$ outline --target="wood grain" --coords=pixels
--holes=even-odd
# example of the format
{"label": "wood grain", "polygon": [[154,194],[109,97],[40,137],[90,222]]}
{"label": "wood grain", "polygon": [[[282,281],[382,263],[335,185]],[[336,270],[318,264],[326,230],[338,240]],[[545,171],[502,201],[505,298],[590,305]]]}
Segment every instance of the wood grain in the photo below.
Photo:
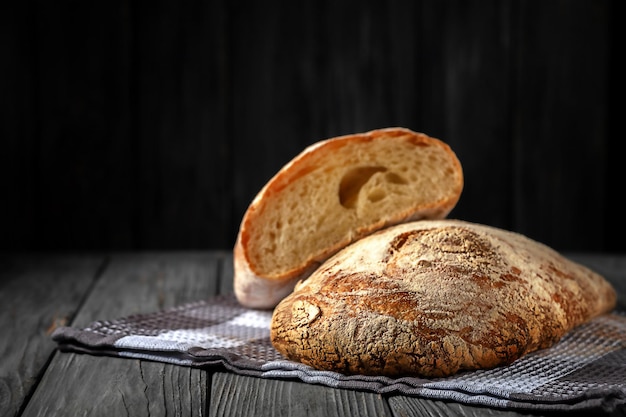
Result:
{"label": "wood grain", "polygon": [[[514,174],[512,161],[511,120],[514,101],[510,86],[515,80],[515,68],[512,60],[516,47],[512,34],[514,21],[513,17],[524,5],[510,1],[482,2],[475,0],[446,2],[425,1],[420,19],[420,35],[423,39],[420,45],[423,64],[420,68],[420,81],[422,119],[420,123],[425,130],[449,143],[461,162],[464,171],[465,185],[461,198],[449,217],[488,224],[498,227],[510,228],[515,226],[512,217],[512,202],[514,189],[510,187]],[[511,103],[510,107],[501,104]]]}
{"label": "wood grain", "polygon": [[230,235],[233,223],[230,194],[232,190],[232,160],[234,156],[229,137],[230,75],[228,65],[228,23],[224,0],[177,3],[165,2],[157,4],[139,2],[133,12],[134,43],[132,76],[134,168],[131,182],[136,192],[134,203],[134,224],[138,246],[147,249],[176,249],[223,248],[235,242]]}
{"label": "wood grain", "polygon": [[[206,401],[207,383],[207,372],[160,363],[147,363],[136,360],[108,358],[69,353],[55,355],[50,366],[28,405],[24,415],[53,415],[61,412],[70,415],[195,415],[203,415]],[[208,297],[215,294],[219,284],[218,274],[221,257],[205,253],[172,253],[117,254],[112,256],[106,268],[86,299],[84,306],[71,324],[75,326],[84,326],[95,320],[112,319],[138,313],[147,313]]]}
{"label": "wood grain", "polygon": [[85,326],[92,321],[126,316],[132,314],[152,312],[209,297],[216,294],[219,283],[219,258],[208,253],[180,252],[147,252],[139,254],[120,253],[112,255],[109,264],[85,301],[85,306],[71,324],[75,326]]}
{"label": "wood grain", "polygon": [[[515,118],[511,137],[513,141],[513,158],[514,222],[512,226],[518,231],[560,250],[580,251],[595,245],[599,250],[603,249],[606,230],[601,224],[605,210],[611,179],[606,176],[607,154],[607,141],[595,139],[607,134],[606,118],[600,116],[607,111],[608,91],[605,77],[594,76],[597,70],[608,74],[607,62],[609,41],[607,31],[595,24],[609,19],[610,10],[597,2],[570,2],[569,3],[547,2],[540,11],[529,4],[517,12],[513,35],[517,45],[514,60],[516,75],[513,86],[515,101],[512,114]],[[576,28],[590,24],[596,29],[585,35]],[[583,98],[590,93],[595,97],[590,101]],[[574,109],[581,112],[582,118],[574,115]],[[597,169],[583,169],[596,165]],[[596,219],[589,222],[580,219]]]}
{"label": "wood grain", "polygon": [[23,416],[67,415],[112,416],[167,416],[203,416],[206,397],[206,372],[173,365],[128,359],[123,359],[76,354],[56,354],[35,395],[24,411]]}
{"label": "wood grain", "polygon": [[255,378],[227,373],[214,373],[211,389],[211,407],[209,416],[214,417],[238,415],[247,416],[329,416],[392,416],[385,399],[381,395],[356,391],[336,389],[294,381],[283,381]]}
{"label": "wood grain", "polygon": [[3,335],[0,340],[0,416],[16,416],[24,402],[37,384],[40,373],[45,367],[55,349],[55,344],[50,338],[50,333],[57,327],[69,324],[81,306],[104,262],[103,256],[12,256],[2,255],[0,259],[0,330]]}

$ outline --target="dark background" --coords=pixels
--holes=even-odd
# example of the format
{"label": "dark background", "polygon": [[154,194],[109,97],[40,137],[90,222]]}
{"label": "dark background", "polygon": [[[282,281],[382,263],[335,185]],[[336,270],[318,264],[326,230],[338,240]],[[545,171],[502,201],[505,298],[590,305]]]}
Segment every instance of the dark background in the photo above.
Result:
{"label": "dark background", "polygon": [[0,249],[13,251],[138,250],[232,248],[243,212],[256,193],[277,170],[310,143],[333,136],[391,126],[404,126],[442,139],[454,149],[463,165],[466,185],[461,200],[450,216],[518,231],[560,250],[626,252],[626,220],[620,205],[624,193],[621,112],[623,14],[617,10],[618,0],[550,0],[284,1],[59,1],[2,2],[0,17],[1,57],[0,66]]}

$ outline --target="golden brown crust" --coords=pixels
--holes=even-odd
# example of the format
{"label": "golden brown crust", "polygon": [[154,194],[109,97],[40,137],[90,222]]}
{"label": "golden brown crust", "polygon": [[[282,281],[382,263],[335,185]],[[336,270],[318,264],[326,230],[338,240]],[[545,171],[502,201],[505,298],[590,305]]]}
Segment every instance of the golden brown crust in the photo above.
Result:
{"label": "golden brown crust", "polygon": [[[263,188],[251,203],[242,220],[234,249],[235,293],[241,304],[255,308],[273,308],[293,287],[298,280],[306,277],[322,262],[342,248],[358,239],[390,225],[424,218],[433,219],[444,218],[457,203],[463,188],[463,177],[460,163],[448,145],[435,138],[403,128],[387,128],[360,134],[342,136],[319,142],[307,148],[281,169]],[[378,209],[379,213],[366,215],[354,214],[358,210],[355,193],[351,187],[362,187],[359,177],[375,178],[385,172],[387,182],[380,187],[390,190],[399,185],[394,182],[409,181],[394,172],[396,162],[389,164],[381,154],[378,162],[373,147],[384,141],[390,148],[403,146],[407,154],[436,149],[446,171],[439,175],[447,180],[436,184],[426,183],[411,202]],[[301,193],[299,206],[309,208],[297,216],[303,231],[295,234],[308,242],[322,242],[312,248],[304,248],[304,244],[285,236],[286,225],[280,225],[274,230],[267,230],[270,222],[280,223],[282,219],[271,218],[268,213],[284,209],[288,204],[278,202],[287,194]],[[280,267],[261,266],[266,259],[276,256]],[[325,189],[318,193],[310,192],[312,177]],[[294,255],[273,253],[293,249]],[[324,204],[319,199],[336,201],[327,202],[323,209],[314,209]],[[376,204],[363,204],[365,212]],[[260,242],[268,243],[269,248],[259,248]],[[352,172],[357,179],[346,182]],[[388,200],[392,199],[394,193],[389,193]],[[428,191],[433,196],[423,197]],[[346,228],[337,233],[339,227]],[[419,172],[419,168],[409,167]],[[329,230],[322,233],[324,227]]]}
{"label": "golden brown crust", "polygon": [[271,324],[271,339],[276,349],[289,359],[302,362],[316,368],[350,374],[447,376],[462,370],[484,369],[508,364],[532,351],[552,346],[570,329],[615,307],[616,292],[604,278],[583,266],[569,260],[546,246],[518,234],[486,226],[455,220],[424,221],[391,227],[365,238],[341,251],[325,263],[276,307]]}

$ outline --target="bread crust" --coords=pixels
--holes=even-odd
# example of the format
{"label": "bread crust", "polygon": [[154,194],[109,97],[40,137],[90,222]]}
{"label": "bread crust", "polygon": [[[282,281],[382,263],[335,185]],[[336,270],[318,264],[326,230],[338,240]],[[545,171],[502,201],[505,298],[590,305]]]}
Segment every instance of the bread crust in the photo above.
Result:
{"label": "bread crust", "polygon": [[[445,218],[458,202],[464,185],[461,165],[455,154],[447,144],[435,138],[403,128],[386,128],[359,134],[347,135],[324,140],[311,145],[285,165],[259,192],[249,206],[241,222],[233,252],[235,294],[242,305],[253,308],[268,309],[272,308],[283,298],[292,291],[296,282],[307,277],[325,260],[342,248],[355,241],[387,226],[414,220]],[[453,184],[443,197],[417,203],[409,207],[385,213],[375,220],[355,227],[339,238],[314,253],[310,253],[307,258],[281,271],[261,271],[250,255],[251,239],[251,231],[261,222],[260,215],[271,200],[284,191],[286,187],[297,182],[301,178],[308,175],[314,166],[322,165],[343,147],[353,144],[361,144],[365,147],[369,143],[393,138],[400,138],[418,149],[422,147],[438,147],[445,153],[447,160],[453,168],[449,176],[454,177]],[[316,202],[302,202],[302,204],[313,204]]]}
{"label": "bread crust", "polygon": [[465,370],[486,369],[508,364],[533,351],[550,347],[571,329],[614,308],[616,303],[616,292],[602,276],[564,257],[549,247],[519,234],[483,225],[456,220],[424,220],[387,228],[350,245],[325,262],[274,309],[271,325],[271,340],[275,348],[287,358],[320,369],[350,374],[443,377]]}

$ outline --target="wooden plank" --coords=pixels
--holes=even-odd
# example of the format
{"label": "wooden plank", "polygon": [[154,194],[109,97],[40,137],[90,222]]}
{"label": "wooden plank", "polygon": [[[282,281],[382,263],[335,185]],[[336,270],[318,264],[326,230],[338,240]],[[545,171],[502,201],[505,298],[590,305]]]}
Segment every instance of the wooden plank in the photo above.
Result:
{"label": "wooden plank", "polygon": [[28,250],[97,250],[113,248],[120,250],[133,246],[132,214],[135,190],[129,187],[134,173],[130,110],[131,105],[130,86],[131,43],[130,24],[126,0],[103,3],[78,3],[62,2],[55,4],[44,2],[30,9],[35,48],[33,55],[36,113],[31,121],[37,128],[27,140],[36,145],[28,157],[34,159],[35,171],[33,216],[28,218],[28,229],[35,229]]}
{"label": "wooden plank", "polygon": [[512,152],[510,108],[515,98],[511,95],[510,86],[515,76],[512,58],[515,52],[512,36],[511,18],[516,11],[511,1],[458,0],[450,1],[424,0],[420,18],[420,50],[416,52],[421,61],[420,86],[423,129],[448,143],[456,153],[464,169],[465,185],[459,202],[449,216],[505,228],[512,227]]}
{"label": "wooden plank", "polygon": [[207,375],[205,371],[178,366],[138,360],[63,353],[56,355],[43,378],[35,395],[24,411],[23,416],[67,415],[111,416],[203,416],[205,407],[207,388]]}
{"label": "wooden plank", "polygon": [[468,405],[452,402],[412,398],[413,397],[394,396],[389,399],[389,404],[395,415],[402,416],[457,417],[479,417],[483,416],[496,417],[518,417],[523,416],[530,417],[534,416],[555,417],[561,417],[564,415],[575,417],[620,417],[625,415],[626,409],[617,409],[610,413],[600,409],[567,412],[519,410],[520,411]]}
{"label": "wooden plank", "polygon": [[209,416],[214,417],[239,415],[246,416],[283,416],[287,417],[314,416],[326,417],[335,416],[391,416],[390,410],[383,396],[376,394],[350,390],[336,389],[318,385],[313,385],[295,381],[283,381],[250,377],[228,373],[214,373],[211,389],[211,404]]}
{"label": "wooden plank", "polygon": [[[513,417],[523,415],[515,411],[484,407],[471,406],[458,403],[401,396],[393,396],[389,398],[389,404],[395,415],[402,416],[458,417],[478,417],[482,416],[501,417]],[[531,417],[532,413],[526,412],[522,414]],[[538,414],[544,415],[547,413],[539,413]]]}
{"label": "wooden plank", "polygon": [[[207,382],[205,373],[186,367],[176,367],[162,363],[146,363],[139,361],[65,353],[55,355],[49,368],[25,410],[24,415],[47,415],[61,412],[71,415],[122,415],[145,415],[149,410],[151,415],[169,415],[177,410],[181,414],[193,411],[203,415]],[[110,263],[94,287],[72,325],[82,327],[96,320],[112,319],[138,313],[147,313],[201,299],[214,295],[219,285],[218,278],[220,258],[207,253],[172,253],[119,254],[112,256]]]}
{"label": "wooden plank", "polygon": [[95,320],[123,317],[131,314],[146,313],[176,306],[188,302],[201,300],[216,294],[219,283],[219,258],[207,252],[146,252],[142,253],[121,253],[112,255],[111,262],[86,301],[84,307],[74,321],[73,326],[84,326]]}
{"label": "wooden plank", "polygon": [[133,138],[136,148],[136,218],[137,244],[144,249],[173,249],[222,248],[234,244],[233,222],[230,203],[233,190],[231,182],[231,164],[234,154],[227,132],[230,85],[228,59],[228,34],[225,0],[213,1],[161,2],[137,2],[134,22],[135,39],[134,62],[135,131]]}
{"label": "wooden plank", "polygon": [[3,255],[0,259],[0,326],[2,337],[0,337],[0,351],[2,355],[0,362],[0,416],[16,416],[38,381],[38,377],[46,365],[55,349],[55,344],[50,338],[50,333],[58,326],[68,324],[75,315],[94,281],[104,260],[103,256],[45,256],[41,255],[25,256],[13,256]]}
{"label": "wooden plank", "polygon": [[0,250],[29,250],[40,231],[32,223],[37,208],[38,190],[38,174],[37,159],[33,157],[37,150],[37,143],[35,139],[38,129],[37,119],[36,86],[36,75],[35,54],[36,48],[35,29],[32,17],[32,5],[25,2],[3,2],[0,6],[0,38],[2,39],[0,67],[0,93],[3,98],[0,102],[0,133],[2,148],[0,155],[0,187],[3,203],[0,209]]}
{"label": "wooden plank", "polygon": [[[626,83],[622,74],[626,74],[626,64],[623,58],[623,48],[616,47],[626,34],[626,25],[624,25],[624,12],[623,3],[616,0],[610,0],[609,5],[610,11],[607,26],[609,32],[610,46],[607,81],[608,90],[608,108],[607,117],[608,121],[606,179],[606,190],[619,190],[623,185],[624,175],[623,171],[622,152],[623,140],[620,133],[623,129],[623,107],[625,87]],[[606,243],[604,247],[597,249],[616,253],[626,253],[626,226],[626,221],[623,211],[623,194],[619,192],[610,192],[606,194],[605,208],[606,212],[604,216],[606,236]]]}
{"label": "wooden plank", "polygon": [[553,0],[541,2],[541,9],[528,2],[519,2],[515,36],[518,44],[515,65],[517,69],[513,108],[515,168],[515,230],[560,250],[579,251],[603,248],[605,236],[603,217],[608,194],[614,191],[605,188],[606,179],[607,148],[606,105],[608,98],[606,79],[609,41],[607,27],[609,8],[608,2],[580,0],[564,2]]}

